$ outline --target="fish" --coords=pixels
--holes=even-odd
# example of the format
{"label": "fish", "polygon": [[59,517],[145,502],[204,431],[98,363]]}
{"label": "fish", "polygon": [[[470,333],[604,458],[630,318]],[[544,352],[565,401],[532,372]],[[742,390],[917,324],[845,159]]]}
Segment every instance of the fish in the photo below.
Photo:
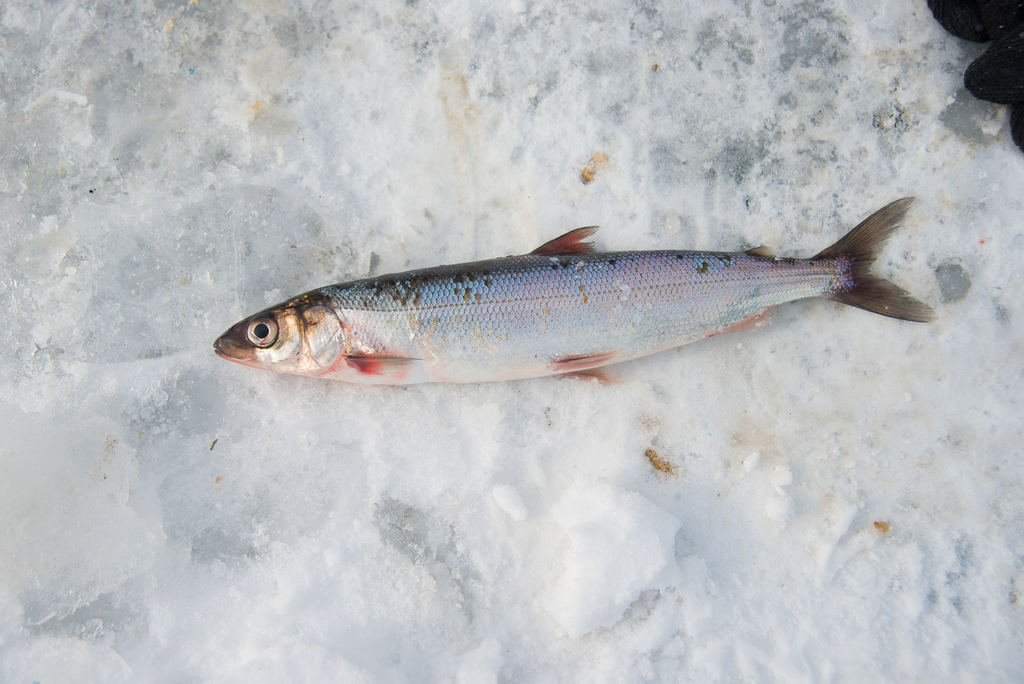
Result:
{"label": "fish", "polygon": [[266,370],[359,383],[397,385],[430,382],[474,383],[554,376],[609,380],[606,367],[716,335],[763,327],[770,309],[786,302],[813,297],[825,298],[892,318],[918,322],[934,321],[933,310],[893,283],[872,273],[870,268],[914,201],[909,196],[881,208],[828,248],[810,258],[778,257],[762,246],[743,252],[683,251],[678,250],[597,252],[589,240],[597,227],[581,227],[545,243],[528,254],[388,274],[317,288],[240,320],[214,342],[215,353],[228,361]]}

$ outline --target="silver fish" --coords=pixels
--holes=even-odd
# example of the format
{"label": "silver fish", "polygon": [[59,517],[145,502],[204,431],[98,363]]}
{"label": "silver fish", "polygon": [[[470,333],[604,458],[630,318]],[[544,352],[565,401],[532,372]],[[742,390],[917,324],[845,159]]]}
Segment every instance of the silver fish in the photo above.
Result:
{"label": "silver fish", "polygon": [[524,255],[384,275],[316,289],[243,319],[215,340],[215,353],[229,361],[274,371],[364,383],[481,382],[548,376],[604,377],[602,367],[662,351],[717,334],[762,327],[769,308],[801,298],[824,297],[893,318],[923,322],[934,320],[933,310],[893,284],[870,273],[870,267],[914,200],[904,197],[873,214],[836,243],[809,259],[774,257],[764,247],[739,253],[691,251],[636,251],[597,253],[586,239],[596,231],[592,226],[571,231]]}

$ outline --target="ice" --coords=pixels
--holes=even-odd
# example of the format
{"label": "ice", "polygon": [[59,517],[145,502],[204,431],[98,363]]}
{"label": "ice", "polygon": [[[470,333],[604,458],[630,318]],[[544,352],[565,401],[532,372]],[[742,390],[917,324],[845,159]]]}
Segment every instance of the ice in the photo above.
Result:
{"label": "ice", "polygon": [[[36,3],[18,0],[0,5],[0,562],[0,681],[948,681],[1014,681],[1024,669],[1020,596],[1024,589],[1024,466],[1021,462],[1024,158],[1010,143],[1007,109],[974,100],[962,89],[962,71],[983,48],[946,35],[921,1],[876,5],[763,2],[690,3],[405,3],[157,2]],[[599,224],[598,248],[741,250],[765,244],[781,255],[812,256],[880,206],[907,194],[919,197],[876,268],[936,309],[938,322],[918,326],[815,300],[777,308],[767,328],[720,337],[613,368],[618,384],[554,380],[394,389],[356,387],[258,372],[217,359],[211,341],[242,316],[315,286],[375,273],[525,252],[572,228]]]}
{"label": "ice", "polygon": [[513,488],[507,485],[495,485],[492,490],[492,494],[496,502],[513,520],[520,521],[525,520],[528,515],[528,511],[525,506],[519,493]]}
{"label": "ice", "polygon": [[628,606],[637,600],[643,591],[670,588],[679,581],[678,565],[674,556],[674,538],[681,524],[678,520],[640,495],[620,490],[606,481],[574,482],[552,509],[555,521],[567,532],[569,543],[562,564],[565,570],[544,598],[544,604],[570,637],[576,638],[599,627],[609,627],[620,619]]}
{"label": "ice", "polygon": [[793,515],[794,503],[792,497],[786,496],[778,496],[767,500],[765,504],[765,513],[768,518],[778,523],[784,523],[790,519]]}

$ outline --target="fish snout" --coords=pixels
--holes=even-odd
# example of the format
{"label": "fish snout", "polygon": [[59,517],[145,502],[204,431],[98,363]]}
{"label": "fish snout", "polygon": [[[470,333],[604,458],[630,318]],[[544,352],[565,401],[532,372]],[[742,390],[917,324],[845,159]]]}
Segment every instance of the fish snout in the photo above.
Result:
{"label": "fish snout", "polygon": [[256,351],[246,336],[246,327],[244,322],[234,326],[216,339],[213,345],[214,350],[217,355],[227,360],[246,365],[255,365],[257,361]]}

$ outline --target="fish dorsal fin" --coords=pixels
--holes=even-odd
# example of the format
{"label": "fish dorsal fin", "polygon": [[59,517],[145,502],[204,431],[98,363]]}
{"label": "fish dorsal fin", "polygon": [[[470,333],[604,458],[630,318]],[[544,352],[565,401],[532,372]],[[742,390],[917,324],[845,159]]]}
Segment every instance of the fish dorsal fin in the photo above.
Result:
{"label": "fish dorsal fin", "polygon": [[773,258],[776,256],[774,251],[769,247],[761,245],[750,249],[745,252],[748,255],[758,257]]}
{"label": "fish dorsal fin", "polygon": [[561,255],[590,254],[595,252],[593,245],[584,241],[598,230],[597,225],[588,227],[583,227],[573,230],[545,243],[531,252],[531,254]]}

